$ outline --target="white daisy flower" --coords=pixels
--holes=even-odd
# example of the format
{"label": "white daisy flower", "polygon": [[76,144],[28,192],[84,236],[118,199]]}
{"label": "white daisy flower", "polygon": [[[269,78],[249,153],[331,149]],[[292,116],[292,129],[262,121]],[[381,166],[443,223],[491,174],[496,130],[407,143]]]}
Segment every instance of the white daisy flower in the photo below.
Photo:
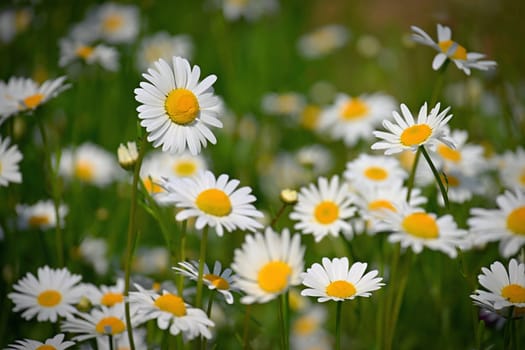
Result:
{"label": "white daisy flower", "polygon": [[324,174],[330,171],[333,166],[334,161],[333,156],[329,150],[325,147],[318,144],[312,144],[301,148],[296,152],[296,156],[298,161],[302,166],[311,171],[312,175],[317,176]]}
{"label": "white daisy flower", "polygon": [[299,53],[304,57],[308,59],[313,59],[327,55],[344,46],[348,41],[350,34],[348,29],[341,25],[333,24],[323,26],[303,35],[298,39],[297,46]]}
{"label": "white daisy flower", "polygon": [[166,61],[171,60],[173,56],[178,56],[183,57],[189,60],[192,58],[194,47],[191,37],[187,35],[171,35],[166,32],[158,32],[143,39],[137,52],[137,65],[140,71],[143,71],[152,66],[154,62],[162,58]]}
{"label": "white daisy flower", "polygon": [[480,306],[511,317],[515,315],[509,315],[508,307],[525,308],[525,263],[520,263],[515,259],[511,259],[507,271],[505,267],[501,262],[497,261],[490,265],[490,269],[482,266],[482,274],[478,275],[479,284],[487,290],[476,290],[471,296],[475,304]]}
{"label": "white daisy flower", "polygon": [[271,14],[277,11],[279,7],[279,2],[276,0],[247,0],[243,1],[233,0],[218,0],[218,1],[222,7],[224,17],[230,21],[238,20],[244,17],[246,20],[251,21],[256,20],[264,15]]}
{"label": "white daisy flower", "polygon": [[130,302],[132,310],[136,315],[137,323],[142,324],[152,319],[156,319],[157,325],[162,331],[168,329],[173,336],[182,333],[184,340],[191,340],[200,336],[210,339],[211,337],[210,327],[214,327],[214,322],[209,319],[204,311],[186,304],[182,298],[165,290],[161,294],[146,290],[136,283],[137,292],[130,292]]}
{"label": "white daisy flower", "polygon": [[269,115],[277,115],[296,116],[300,114],[306,104],[306,100],[304,96],[298,93],[293,92],[277,93],[266,93],[268,94],[263,95],[261,103],[261,107],[263,112]]}
{"label": "white daisy flower", "polygon": [[[97,337],[97,343],[96,348],[93,348],[92,350],[130,350],[129,336],[127,330],[114,340],[114,344],[112,344],[112,347],[109,346],[107,337]],[[146,329],[142,328],[133,328],[133,340],[135,349],[147,349],[148,347],[146,336]],[[91,350],[91,349],[81,349],[84,350]]]}
{"label": "white daisy flower", "polygon": [[160,274],[165,272],[168,268],[170,258],[170,254],[165,247],[152,247],[150,248],[139,248],[134,256],[133,266],[133,270],[141,274],[147,275]]}
{"label": "white daisy flower", "polygon": [[[447,195],[450,202],[459,203],[463,203],[471,199],[474,194],[483,194],[483,185],[479,177],[472,175],[468,175],[459,170],[450,170],[443,173],[441,177],[443,183],[447,190]],[[441,206],[444,206],[444,201],[442,196],[438,196],[438,201]]]}
{"label": "white daisy flower", "polygon": [[199,230],[206,226],[214,227],[218,235],[222,237],[224,230],[231,232],[236,229],[254,231],[263,226],[255,219],[264,217],[262,213],[255,208],[252,203],[257,199],[251,194],[252,190],[249,186],[237,188],[241,181],[234,179],[230,179],[225,173],[216,178],[209,170],[191,178],[164,179],[162,185],[167,193],[163,199],[164,202],[174,204],[182,210],[177,213],[176,220],[181,221],[196,217],[195,227]]}
{"label": "white daisy flower", "polygon": [[0,135],[0,186],[8,186],[9,183],[22,183],[22,175],[19,169],[19,164],[23,157],[16,144],[10,145],[10,141],[11,141],[9,137],[3,138]]}
{"label": "white daisy flower", "polygon": [[[233,281],[236,275],[232,275],[232,270],[228,268],[223,269],[220,262],[216,260],[212,272],[209,268],[207,264],[204,264],[203,279],[204,284],[211,290],[215,290],[222,294],[225,300],[229,304],[233,304],[234,300],[232,293],[232,291],[236,292],[240,291],[233,285]],[[198,267],[199,265],[198,261],[193,261],[189,262],[180,262],[178,263],[180,267],[173,267],[174,270],[183,275],[195,281],[198,281]]]}
{"label": "white daisy flower", "polygon": [[327,318],[327,313],[326,309],[317,304],[311,306],[305,311],[300,314],[292,323],[291,328],[292,333],[292,337],[299,337],[308,339],[320,332],[324,332],[323,327],[325,325]]}
{"label": "white daisy flower", "polygon": [[116,49],[103,44],[91,45],[78,41],[74,41],[71,39],[62,39],[59,43],[60,51],[59,66],[64,67],[78,60],[82,61],[89,65],[94,64],[98,64],[103,68],[110,71],[117,71],[119,68],[119,54]]}
{"label": "white daisy flower", "polygon": [[330,300],[337,301],[351,300],[358,296],[365,297],[369,297],[372,291],[380,289],[384,284],[381,277],[375,277],[379,274],[377,270],[372,270],[364,274],[368,263],[356,262],[349,268],[349,261],[347,257],[329,259],[324,257],[321,264],[315,263],[305,272],[301,274],[302,284],[309,288],[302,290],[301,294],[306,296],[317,297],[319,302],[325,302]]}
{"label": "white daisy flower", "polygon": [[391,157],[372,155],[361,153],[354,161],[347,162],[344,174],[344,178],[349,181],[352,187],[359,188],[362,184],[385,187],[392,186],[393,184],[402,183],[404,179],[408,176],[407,172],[402,168],[398,160]]}
{"label": "white daisy flower", "polygon": [[73,346],[76,342],[64,340],[65,337],[64,334],[58,334],[52,338],[49,338],[43,343],[39,341],[27,339],[22,340],[18,340],[14,343],[9,345],[5,350],[64,350]]}
{"label": "white daisy flower", "polygon": [[306,171],[303,165],[299,163],[299,159],[293,154],[286,152],[280,152],[276,155],[277,156],[259,159],[257,166],[258,168],[260,185],[268,198],[277,198],[282,190],[286,188],[296,188],[310,181],[312,177],[311,174]]}
{"label": "white daisy flower", "polygon": [[109,265],[108,256],[107,258],[108,247],[106,239],[100,238],[90,237],[88,236],[83,239],[78,248],[78,252],[82,259],[88,263],[91,264],[96,273],[100,275],[105,275],[108,271]]}
{"label": "white daisy flower", "polygon": [[474,237],[475,244],[483,244],[489,242],[496,241],[500,242],[499,249],[500,253],[503,257],[508,258],[516,254],[525,243],[525,190],[516,189],[513,191],[508,190],[495,199],[499,209],[472,208],[470,212],[471,216],[468,220],[468,224]]}
{"label": "white daisy flower", "polygon": [[426,247],[432,250],[436,250],[441,251],[446,254],[451,258],[457,257],[457,249],[465,249],[467,245],[466,239],[467,235],[467,231],[459,228],[451,215],[447,215],[437,218],[435,214],[426,212],[421,209],[408,206],[404,206],[395,212],[391,211],[385,211],[383,220],[385,225],[385,229],[392,232],[388,236],[388,241],[392,243],[399,242],[402,248],[411,247],[414,252],[418,254]]}
{"label": "white daisy flower", "polygon": [[[17,204],[16,209],[18,220],[18,225],[20,229],[38,229],[45,230],[56,227],[57,223],[56,221],[55,208],[54,204],[52,200],[48,200],[44,201],[38,201],[33,205]],[[64,219],[68,212],[68,209],[66,205],[60,205],[58,209],[59,221],[60,228],[64,226]]]}
{"label": "white daisy flower", "polygon": [[313,234],[316,242],[322,240],[325,236],[329,234],[336,237],[341,233],[352,235],[352,228],[348,221],[356,213],[347,183],[340,183],[338,176],[334,176],[329,180],[323,177],[319,177],[317,186],[311,183],[308,187],[302,187],[298,195],[298,200],[292,213],[290,213],[290,218],[299,222],[294,225],[295,229],[300,230],[305,234]]}
{"label": "white daisy flower", "polygon": [[519,147],[514,151],[507,151],[500,157],[501,163],[498,169],[499,180],[503,185],[506,189],[519,188],[525,191],[525,148]]}
{"label": "white daisy flower", "polygon": [[22,8],[9,8],[5,9],[0,12],[0,41],[5,44],[10,43],[16,36],[18,34],[26,30],[31,22],[34,16],[32,8],[28,7]]}
{"label": "white daisy flower", "polygon": [[216,139],[209,126],[221,128],[222,124],[218,118],[221,107],[220,100],[213,93],[212,85],[217,79],[215,75],[210,75],[199,83],[200,73],[199,66],[190,67],[190,63],[184,58],[174,56],[172,62],[172,66],[162,59],[155,62],[153,67],[148,69],[148,73],[142,75],[149,82],[140,82],[140,88],[135,88],[135,99],[142,104],[137,109],[142,126],[146,128],[148,134],[147,139],[156,147],[162,146],[162,151],[173,153],[183,152],[186,148],[195,155],[201,152],[201,146],[206,146],[207,141],[216,144]]}
{"label": "white daisy flower", "polygon": [[99,287],[92,285],[87,289],[85,295],[90,301],[92,305],[95,305],[107,307],[112,307],[116,305],[124,302],[124,292],[125,282],[123,278],[119,278],[115,285],[110,286],[102,285]]}
{"label": "white daisy flower", "polygon": [[382,93],[364,94],[357,97],[351,97],[345,94],[341,93],[336,96],[333,104],[323,110],[320,116],[319,125],[319,130],[326,130],[335,140],[342,140],[348,146],[355,146],[360,139],[369,140],[372,138],[372,130],[390,115],[395,108],[395,101],[392,97]]}
{"label": "white daisy flower", "polygon": [[288,290],[290,286],[294,286],[300,283],[300,274],[303,270],[304,263],[303,259],[305,246],[301,246],[300,235],[295,233],[292,238],[288,229],[283,229],[281,234],[276,233],[268,226],[263,234],[258,232],[254,235],[246,235],[245,240],[241,248],[234,251],[234,261],[231,266],[233,271],[238,275],[234,285],[247,294],[241,298],[241,303],[247,304],[268,302]]}
{"label": "white daisy flower", "polygon": [[426,102],[420,109],[416,121],[405,104],[401,104],[402,117],[396,110],[392,112],[396,123],[395,124],[388,120],[383,120],[383,126],[390,132],[377,131],[373,131],[374,136],[385,141],[379,141],[370,146],[374,150],[385,150],[386,155],[398,153],[404,150],[409,150],[416,151],[419,146],[428,145],[430,150],[434,151],[439,141],[454,149],[455,147],[454,141],[448,136],[446,126],[452,115],[447,115],[451,107],[448,107],[439,113],[440,103],[437,103],[435,107],[427,114],[427,106]]}
{"label": "white daisy flower", "polygon": [[496,67],[496,61],[482,60],[485,56],[484,54],[473,52],[469,52],[462,46],[451,39],[451,31],[449,27],[438,24],[437,25],[438,42],[436,42],[424,31],[418,27],[414,26],[410,26],[413,32],[412,39],[418,43],[432,47],[439,52],[434,58],[432,64],[432,68],[437,71],[445,62],[448,59],[454,62],[458,69],[462,70],[465,74],[470,75],[470,69],[488,70]]}
{"label": "white daisy flower", "polygon": [[18,312],[23,311],[21,316],[27,320],[31,320],[36,316],[38,322],[47,321],[56,322],[59,316],[68,318],[72,316],[76,311],[75,305],[78,303],[85,292],[85,286],[78,284],[81,280],[82,276],[71,274],[66,268],[58,269],[52,269],[47,266],[38,269],[37,277],[30,273],[28,273],[13,286],[14,292],[9,293],[8,296],[14,304],[13,312]]}
{"label": "white daisy flower", "polygon": [[[435,178],[430,167],[426,162],[422,161],[418,161],[416,166],[414,184],[419,187],[424,187],[435,183]],[[395,155],[396,159],[398,159],[402,168],[408,173],[412,171],[416,157],[416,153],[409,149],[407,149],[400,152]],[[437,157],[433,157],[432,160],[437,170],[441,168],[441,160]]]}

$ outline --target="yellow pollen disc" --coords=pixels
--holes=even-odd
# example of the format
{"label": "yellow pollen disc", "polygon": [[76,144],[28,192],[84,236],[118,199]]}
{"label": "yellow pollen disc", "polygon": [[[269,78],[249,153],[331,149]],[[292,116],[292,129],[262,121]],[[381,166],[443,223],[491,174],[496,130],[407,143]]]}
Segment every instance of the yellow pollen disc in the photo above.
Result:
{"label": "yellow pollen disc", "polygon": [[154,303],[160,310],[171,313],[175,316],[180,317],[186,315],[186,307],[184,303],[183,299],[178,296],[171,294],[165,294],[160,296],[156,299]]}
{"label": "yellow pollen disc", "polygon": [[296,320],[293,326],[294,333],[300,335],[305,336],[311,334],[317,329],[318,323],[316,319],[312,317],[304,316]]}
{"label": "yellow pollen disc", "polygon": [[337,220],[339,216],[339,208],[334,202],[330,201],[323,201],[317,205],[314,211],[314,216],[317,221],[322,224],[330,224]]}
{"label": "yellow pollen disc", "polygon": [[290,266],[286,263],[281,261],[272,261],[263,266],[259,271],[257,280],[260,288],[269,293],[278,293],[282,291],[287,288],[292,270]]}
{"label": "yellow pollen disc", "polygon": [[113,14],[108,16],[104,19],[102,26],[103,25],[104,30],[108,31],[109,32],[113,32],[119,29],[123,24],[123,17],[117,14]]}
{"label": "yellow pollen disc", "polygon": [[439,46],[442,52],[448,55],[448,51],[453,44],[457,45],[451,56],[453,59],[466,60],[467,58],[467,52],[465,48],[451,40],[445,40],[447,41],[442,41],[438,43]]}
{"label": "yellow pollen disc", "polygon": [[181,125],[185,125],[194,121],[198,115],[200,108],[197,98],[192,91],[182,88],[178,88],[172,90],[168,95],[165,102],[165,110],[171,120],[175,123]]}
{"label": "yellow pollen disc", "polygon": [[443,144],[440,144],[437,149],[438,155],[439,153],[443,159],[451,161],[457,164],[461,159],[461,153]]}
{"label": "yellow pollen disc", "polygon": [[387,209],[392,211],[395,212],[397,211],[393,204],[389,200],[385,200],[379,199],[380,200],[376,200],[369,203],[368,208],[371,211],[375,211],[383,209]]}
{"label": "yellow pollen disc", "polygon": [[517,284],[512,284],[505,286],[501,291],[501,296],[508,300],[509,302],[514,303],[525,303],[525,287],[522,286]]}
{"label": "yellow pollen disc", "polygon": [[221,290],[228,290],[230,286],[229,285],[228,281],[221,277],[213,274],[206,274],[202,277],[207,280],[218,289]]}
{"label": "yellow pollen disc", "polygon": [[400,142],[405,146],[413,146],[420,145],[426,141],[430,137],[432,133],[432,129],[428,125],[424,124],[417,124],[419,125],[414,125],[407,128],[403,131],[400,137]]}
{"label": "yellow pollen disc", "polygon": [[196,204],[199,209],[208,214],[222,217],[230,214],[232,210],[231,202],[229,197],[224,191],[217,189],[208,189],[203,191],[197,196],[196,200]]}
{"label": "yellow pollen disc", "polygon": [[320,107],[313,105],[307,105],[303,110],[301,114],[300,123],[303,127],[309,130],[314,130],[316,127],[318,123],[319,117],[321,111]]}
{"label": "yellow pollen disc", "polygon": [[83,181],[84,181],[88,182],[92,180],[94,176],[94,171],[93,166],[90,162],[81,160],[76,163],[74,172],[76,177]]}
{"label": "yellow pollen disc", "polygon": [[192,161],[181,161],[174,164],[173,169],[174,173],[179,176],[184,177],[186,177],[191,176],[195,174],[197,170],[197,165]]}
{"label": "yellow pollen disc", "polygon": [[56,347],[52,346],[53,345],[43,344],[45,345],[41,345],[34,349],[37,350],[56,350]]}
{"label": "yellow pollen disc", "polygon": [[44,97],[44,95],[40,93],[36,93],[36,94],[26,97],[23,101],[24,106],[29,109],[33,109],[37,107],[42,101]]}
{"label": "yellow pollen disc", "polygon": [[48,216],[46,215],[34,215],[29,218],[28,223],[30,227],[36,228],[44,225],[48,225],[50,222],[50,220]]}
{"label": "yellow pollen disc", "polygon": [[375,181],[380,181],[384,180],[388,177],[388,173],[384,168],[373,166],[366,169],[365,168],[364,175],[369,179]]}
{"label": "yellow pollen disc", "polygon": [[[118,318],[114,316],[103,317],[97,324],[96,327],[96,331],[101,334],[109,334],[113,335],[118,334],[124,332],[126,327],[123,321]],[[107,328],[108,327],[111,329],[108,333]]]}
{"label": "yellow pollen disc", "polygon": [[507,220],[507,227],[513,234],[520,235],[525,235],[525,206],[523,206],[515,209],[508,215]]}
{"label": "yellow pollen disc", "polygon": [[76,55],[81,58],[85,60],[87,60],[92,54],[94,50],[94,48],[89,46],[80,46],[76,51]]}
{"label": "yellow pollen disc", "polygon": [[342,280],[338,280],[330,283],[326,288],[326,293],[328,296],[340,298],[348,298],[352,296],[356,293],[356,289],[354,285],[348,281]]}
{"label": "yellow pollen disc", "polygon": [[358,98],[353,98],[344,105],[341,112],[341,116],[346,120],[351,120],[360,119],[366,117],[368,113],[369,108],[365,102]]}
{"label": "yellow pollen disc", "polygon": [[154,182],[154,180],[150,177],[146,177],[148,178],[144,178],[143,181],[144,186],[148,192],[149,193],[151,194],[163,192],[163,188],[161,186]]}
{"label": "yellow pollen disc", "polygon": [[402,222],[402,227],[405,231],[411,235],[421,238],[428,239],[437,238],[439,235],[439,229],[435,220],[430,215],[421,212],[417,212],[406,216]]}
{"label": "yellow pollen disc", "polygon": [[56,290],[49,289],[42,292],[38,295],[37,300],[37,301],[40,306],[47,307],[53,307],[57,305],[61,302],[62,298],[62,296],[60,292]]}
{"label": "yellow pollen disc", "polygon": [[110,307],[118,303],[119,303],[123,302],[124,298],[122,293],[118,293],[108,292],[102,296],[101,300],[101,304]]}

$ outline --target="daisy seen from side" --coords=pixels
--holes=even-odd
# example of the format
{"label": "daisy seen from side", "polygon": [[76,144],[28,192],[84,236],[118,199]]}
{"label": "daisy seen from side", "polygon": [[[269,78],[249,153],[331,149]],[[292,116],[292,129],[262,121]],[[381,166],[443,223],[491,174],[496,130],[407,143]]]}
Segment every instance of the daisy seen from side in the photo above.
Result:
{"label": "daisy seen from side", "polygon": [[78,41],[66,38],[59,41],[60,52],[59,65],[61,67],[65,67],[76,61],[84,62],[89,65],[96,64],[109,71],[117,71],[119,68],[119,53],[115,48],[102,44],[92,45]]}
{"label": "daisy seen from side", "polygon": [[[45,230],[56,227],[57,221],[54,204],[52,200],[41,200],[32,205],[20,204],[16,205],[16,211],[18,219],[18,227],[21,229],[38,229]],[[68,212],[68,207],[65,205],[59,205],[58,212],[59,227],[64,227],[64,219]]]}
{"label": "daisy seen from side", "polygon": [[6,350],[64,350],[70,348],[77,343],[70,341],[64,340],[65,338],[64,334],[58,334],[53,337],[48,339],[43,342],[35,340],[27,339],[14,341],[16,342],[7,346]]}
{"label": "daisy seen from side", "polygon": [[19,164],[23,157],[16,144],[11,144],[10,141],[11,141],[9,137],[3,138],[0,135],[0,186],[7,186],[11,183],[22,183],[22,175],[19,168]]}

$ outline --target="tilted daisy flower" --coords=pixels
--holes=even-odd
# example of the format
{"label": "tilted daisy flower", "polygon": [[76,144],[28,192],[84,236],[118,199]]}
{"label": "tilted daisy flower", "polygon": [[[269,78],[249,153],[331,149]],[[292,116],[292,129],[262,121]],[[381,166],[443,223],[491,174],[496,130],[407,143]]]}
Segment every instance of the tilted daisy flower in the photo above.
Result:
{"label": "tilted daisy flower", "polygon": [[[44,201],[39,201],[32,205],[20,204],[16,205],[16,209],[18,220],[18,227],[21,229],[38,229],[45,230],[56,227],[57,224],[54,204],[52,200],[46,200]],[[68,207],[65,205],[60,205],[58,209],[59,223],[60,227],[64,227],[64,219],[68,212]]]}
{"label": "tilted daisy flower", "polygon": [[305,58],[312,59],[324,56],[329,54],[345,45],[349,38],[349,30],[342,25],[330,24],[318,28],[308,33],[303,35],[298,39],[297,46],[300,54]]}
{"label": "tilted daisy flower", "polygon": [[147,290],[136,284],[137,292],[130,292],[130,302],[131,308],[136,315],[138,325],[146,322],[152,319],[156,320],[158,327],[162,330],[168,329],[173,336],[182,333],[184,340],[191,340],[200,336],[210,339],[211,337],[210,327],[214,327],[214,322],[209,319],[204,311],[186,304],[182,298],[165,290],[160,294],[156,292]]}
{"label": "tilted daisy flower", "polygon": [[158,32],[143,39],[137,52],[137,65],[140,70],[143,71],[152,66],[154,62],[162,58],[166,61],[171,60],[173,56],[178,56],[183,57],[189,60],[192,58],[194,46],[190,36],[182,34],[180,35],[171,35],[166,32]]}
{"label": "tilted daisy flower", "polygon": [[9,183],[22,183],[22,175],[19,169],[19,164],[23,157],[16,144],[11,145],[10,142],[11,141],[9,137],[3,138],[0,135],[0,186],[8,186]]}
{"label": "tilted daisy flower", "polygon": [[360,139],[368,140],[372,138],[372,132],[377,125],[382,121],[389,117],[395,108],[395,101],[391,96],[381,93],[365,94],[355,97],[351,97],[340,92],[335,98],[334,104],[324,109],[320,116],[319,123],[319,129],[327,131],[335,140],[343,140],[346,146],[355,146]]}
{"label": "tilted daisy flower", "polygon": [[268,226],[263,233],[258,232],[254,235],[246,235],[245,240],[241,248],[234,251],[234,261],[231,266],[233,270],[237,275],[235,286],[247,294],[241,298],[241,303],[247,304],[268,302],[288,290],[292,286],[298,285],[300,281],[300,274],[303,270],[304,246],[301,246],[300,235],[295,233],[292,238],[288,229],[283,229],[281,234],[275,232]]}
{"label": "tilted daisy flower", "polygon": [[52,269],[47,266],[38,268],[37,277],[30,273],[28,273],[13,286],[14,291],[8,294],[14,305],[13,312],[22,312],[22,317],[28,321],[36,317],[39,322],[46,321],[56,322],[59,316],[68,318],[76,312],[75,304],[77,304],[85,292],[85,286],[79,283],[82,277],[79,275],[71,274],[66,268],[58,269]]}
{"label": "tilted daisy flower", "polygon": [[402,168],[398,160],[390,157],[361,153],[358,158],[346,163],[346,169],[344,173],[344,177],[353,187],[357,188],[363,184],[375,186],[387,187],[397,183],[402,183],[404,179],[408,176],[407,172]]}
{"label": "tilted daisy flower", "polygon": [[434,58],[432,64],[432,68],[437,71],[445,62],[448,59],[454,62],[458,69],[462,70],[465,74],[470,75],[470,69],[488,70],[496,67],[496,61],[482,60],[485,56],[484,54],[473,52],[469,52],[462,46],[451,39],[451,31],[449,27],[437,24],[437,29],[438,41],[436,42],[424,31],[418,27],[414,26],[410,26],[413,32],[412,37],[413,40],[421,44],[432,47],[439,52]]}
{"label": "tilted daisy flower", "polygon": [[114,286],[110,286],[102,285],[98,287],[93,285],[91,285],[87,288],[85,296],[89,299],[92,305],[111,307],[124,302],[124,292],[125,282],[123,278],[119,278]]}
{"label": "tilted daisy flower", "polygon": [[327,234],[336,237],[341,233],[351,235],[352,231],[352,227],[348,221],[356,212],[350,193],[349,187],[345,182],[341,183],[338,176],[334,176],[329,180],[323,177],[319,177],[317,185],[313,184],[301,188],[298,194],[298,201],[289,217],[293,220],[298,221],[294,226],[295,229],[300,230],[305,234],[313,234],[316,242],[322,240]]}
{"label": "tilted daisy flower", "polygon": [[525,308],[525,263],[520,263],[515,259],[511,259],[507,270],[501,262],[497,261],[490,265],[490,269],[482,266],[482,274],[478,275],[479,284],[487,290],[476,290],[471,296],[475,304],[490,310],[495,311],[508,317],[512,317],[515,315],[509,315],[511,307],[518,308]]}
{"label": "tilted daisy flower", "polygon": [[307,287],[301,291],[301,294],[306,296],[317,297],[319,302],[325,302],[330,300],[337,301],[351,300],[358,296],[365,297],[371,296],[371,292],[380,289],[384,284],[381,277],[375,277],[379,274],[377,270],[372,270],[364,274],[368,263],[356,262],[349,268],[349,261],[347,257],[329,259],[324,257],[321,264],[315,263],[309,268],[301,274],[302,284]]}
{"label": "tilted daisy flower", "polygon": [[215,145],[217,139],[208,127],[216,127],[221,128],[222,124],[218,117],[221,107],[220,100],[214,95],[212,86],[218,77],[210,75],[199,83],[200,71],[199,66],[190,67],[190,63],[185,58],[174,56],[171,67],[165,60],[160,59],[154,63],[154,67],[148,69],[148,73],[142,75],[148,82],[141,82],[140,87],[134,90],[136,100],[142,104],[137,109],[141,122],[141,126],[145,127],[148,133],[147,140],[152,142],[154,147],[162,147],[162,151],[173,153],[179,153],[187,149],[194,155],[200,153],[202,146],[206,146],[208,141]]}
{"label": "tilted daisy flower", "polygon": [[[232,271],[229,267],[222,270],[221,262],[217,261],[213,265],[213,270],[210,270],[207,264],[204,264],[203,279],[204,284],[211,290],[215,290],[222,294],[225,300],[229,304],[233,304],[234,301],[232,292],[239,292],[238,288],[233,285],[233,281],[236,275],[232,275]],[[183,275],[195,281],[198,281],[198,261],[193,261],[189,262],[180,262],[178,263],[180,267],[173,267],[174,270]]]}
{"label": "tilted daisy flower", "polygon": [[65,338],[64,334],[58,334],[52,338],[48,338],[44,343],[40,341],[33,340],[27,339],[22,340],[18,340],[14,343],[9,345],[5,350],[64,350],[69,348],[76,344],[72,341],[63,340]]}
{"label": "tilted daisy flower", "polygon": [[472,208],[470,212],[471,217],[467,220],[476,245],[494,241],[500,241],[499,248],[500,253],[503,257],[508,258],[516,254],[525,243],[525,190],[517,189],[513,191],[507,190],[496,198],[498,209]]}
{"label": "tilted daisy flower", "polygon": [[103,44],[91,45],[78,41],[74,41],[68,38],[60,40],[59,44],[60,50],[59,66],[64,67],[76,61],[82,61],[89,65],[98,64],[103,68],[110,71],[117,71],[119,68],[119,52],[114,48]]}
{"label": "tilted daisy flower", "polygon": [[497,170],[498,170],[499,179],[505,188],[509,189],[516,188],[520,188],[521,190],[525,190],[525,150],[523,147],[519,147],[514,151],[507,151],[500,157],[501,163]]}
{"label": "tilted daisy flower", "polygon": [[222,237],[224,230],[231,232],[236,229],[254,231],[263,226],[255,219],[262,218],[263,214],[254,207],[253,203],[257,199],[251,194],[252,190],[249,186],[239,187],[240,181],[235,179],[229,179],[229,175],[223,174],[216,178],[212,172],[206,171],[192,178],[164,179],[162,185],[167,193],[163,199],[165,202],[174,204],[182,210],[177,213],[176,220],[181,221],[196,217],[195,227],[199,230],[207,226],[213,227],[218,235]]}
{"label": "tilted daisy flower", "polygon": [[374,150],[385,150],[386,155],[398,153],[404,150],[416,151],[419,146],[427,146],[432,150],[436,149],[438,142],[441,142],[450,147],[455,148],[454,142],[449,136],[445,127],[452,116],[448,114],[450,107],[448,107],[439,113],[440,103],[437,103],[435,107],[427,114],[427,105],[426,103],[420,108],[417,120],[415,120],[407,106],[405,104],[401,104],[402,117],[396,110],[392,112],[395,120],[395,124],[388,120],[383,120],[383,126],[390,132],[377,131],[373,131],[373,135],[382,140],[375,143],[370,147]]}

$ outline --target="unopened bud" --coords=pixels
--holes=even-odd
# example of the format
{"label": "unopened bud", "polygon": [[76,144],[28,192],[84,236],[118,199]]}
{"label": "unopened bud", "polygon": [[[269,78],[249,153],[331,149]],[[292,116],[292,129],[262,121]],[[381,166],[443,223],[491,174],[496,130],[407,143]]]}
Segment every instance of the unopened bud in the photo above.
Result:
{"label": "unopened bud", "polygon": [[281,201],[287,204],[293,205],[293,204],[297,203],[297,199],[298,195],[297,196],[297,191],[290,189],[285,189],[281,191],[280,196]]}
{"label": "unopened bud", "polygon": [[132,170],[137,161],[138,157],[138,152],[137,147],[135,142],[127,142],[127,146],[123,144],[120,145],[117,151],[118,159],[120,165],[123,169],[128,170]]}

